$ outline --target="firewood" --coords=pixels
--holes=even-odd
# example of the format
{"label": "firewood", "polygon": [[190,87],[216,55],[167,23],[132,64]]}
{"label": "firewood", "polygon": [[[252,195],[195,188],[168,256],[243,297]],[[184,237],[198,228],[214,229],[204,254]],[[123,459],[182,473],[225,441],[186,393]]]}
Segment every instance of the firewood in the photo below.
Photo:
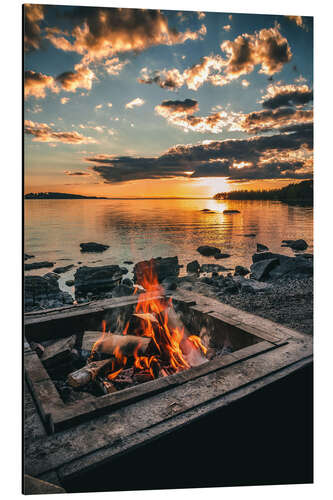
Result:
{"label": "firewood", "polygon": [[137,317],[145,321],[149,321],[152,323],[158,323],[158,321],[154,314],[150,313],[134,313],[133,316]]}
{"label": "firewood", "polygon": [[72,358],[72,350],[76,342],[76,335],[72,335],[72,336],[60,339],[45,347],[44,351],[40,359],[43,363],[46,368],[54,366],[55,364],[62,363]]}
{"label": "firewood", "polygon": [[[135,353],[140,356],[146,355],[153,348],[152,344],[153,344],[151,337],[129,335],[107,334],[103,337],[101,332],[100,338],[101,340],[91,346],[91,349],[94,345],[94,350],[99,353],[107,354],[111,356],[118,352],[123,356],[132,357]],[[88,332],[90,331],[84,333],[89,335],[100,332]]]}
{"label": "firewood", "polygon": [[154,379],[150,372],[142,371],[140,372],[133,375],[133,381],[139,383],[143,383]]}
{"label": "firewood", "polygon": [[90,363],[84,367],[69,374],[67,378],[67,382],[70,386],[75,387],[80,387],[84,386],[93,380],[110,365],[112,364],[112,359],[109,359]]}

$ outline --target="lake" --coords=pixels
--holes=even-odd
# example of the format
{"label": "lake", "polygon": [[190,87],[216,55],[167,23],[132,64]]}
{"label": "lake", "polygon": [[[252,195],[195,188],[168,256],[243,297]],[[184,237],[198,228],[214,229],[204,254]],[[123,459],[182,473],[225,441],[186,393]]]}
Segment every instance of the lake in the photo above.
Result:
{"label": "lake", "polygon": [[[81,261],[83,265],[95,266],[109,264],[122,264],[127,260],[136,262],[154,257],[178,256],[180,264],[184,264],[181,274],[186,273],[186,264],[192,260],[197,259],[199,263],[214,262],[230,268],[238,264],[248,266],[252,263],[251,256],[255,251],[257,242],[264,244],[272,251],[294,256],[293,250],[281,247],[281,240],[304,238],[309,245],[308,252],[313,252],[313,207],[292,206],[281,202],[263,201],[218,201],[210,199],[186,199],[92,200],[87,200],[25,200],[25,252],[36,257],[27,262],[48,260],[62,266]],[[217,261],[213,258],[202,257],[195,249],[201,245],[210,245],[219,247],[223,253],[229,253],[232,257]],[[81,253],[79,243],[90,241],[111,245],[109,249],[102,253]],[[60,276],[60,288],[73,292],[63,283],[74,276],[76,268]],[[46,268],[25,273],[41,275],[53,270]],[[239,210],[239,214],[226,215],[222,213],[224,209]],[[249,233],[255,233],[256,237],[252,238],[243,236]],[[204,213],[202,209],[210,209],[217,213]],[[126,265],[130,272],[133,266]]]}

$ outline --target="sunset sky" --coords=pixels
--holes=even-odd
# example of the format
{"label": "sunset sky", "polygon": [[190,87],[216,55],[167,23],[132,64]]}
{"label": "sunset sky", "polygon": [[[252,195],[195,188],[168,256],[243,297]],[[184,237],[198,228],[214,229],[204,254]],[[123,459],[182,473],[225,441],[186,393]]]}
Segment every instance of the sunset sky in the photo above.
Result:
{"label": "sunset sky", "polygon": [[31,5],[25,5],[24,55],[25,103],[24,109],[25,153],[25,192],[53,191],[112,197],[177,196],[191,197],[212,196],[218,191],[281,187],[291,182],[313,178],[313,22],[311,17],[168,11]]}

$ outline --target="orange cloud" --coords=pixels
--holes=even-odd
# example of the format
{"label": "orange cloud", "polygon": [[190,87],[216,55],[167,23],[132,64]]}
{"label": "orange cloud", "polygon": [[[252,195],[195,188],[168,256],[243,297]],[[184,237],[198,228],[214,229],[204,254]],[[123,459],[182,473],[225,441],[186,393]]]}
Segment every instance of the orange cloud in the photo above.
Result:
{"label": "orange cloud", "polygon": [[29,135],[33,135],[33,142],[45,142],[54,143],[59,142],[67,144],[74,144],[97,143],[97,141],[91,137],[86,137],[76,132],[55,131],[48,124],[44,123],[39,123],[28,120],[25,120],[24,128],[24,132]]}
{"label": "orange cloud", "polygon": [[155,83],[164,88],[175,90],[185,85],[192,90],[198,90],[206,81],[215,86],[223,86],[244,75],[253,72],[256,66],[260,66],[259,72],[271,75],[281,71],[283,65],[291,60],[292,54],[287,39],[281,35],[277,24],[274,28],[264,29],[254,34],[244,34],[237,37],[234,41],[226,40],[221,45],[221,49],[227,57],[225,58],[219,55],[211,55],[202,57],[200,62],[186,69],[182,73],[176,68],[168,70],[156,71],[150,74],[147,68],[141,69],[141,78],[137,79],[140,83],[150,84]]}
{"label": "orange cloud", "polygon": [[59,75],[56,79],[61,85],[64,90],[71,92],[75,92],[79,88],[83,88],[87,90],[91,90],[92,86],[92,81],[97,78],[95,75],[89,68],[79,64],[75,66],[75,71],[68,71],[63,73]]}
{"label": "orange cloud", "polygon": [[41,42],[41,29],[39,25],[44,19],[44,5],[26,4],[24,7],[24,50],[26,51],[39,49]]}
{"label": "orange cloud", "polygon": [[291,84],[289,85],[269,85],[267,88],[267,93],[263,96],[261,100],[263,107],[272,109],[276,108],[280,106],[288,106],[292,105],[297,106],[302,106],[309,103],[313,100],[313,90],[306,85],[297,85]]}
{"label": "orange cloud", "polygon": [[55,79],[51,76],[29,70],[26,70],[24,77],[24,92],[25,98],[32,96],[36,98],[45,98],[46,94],[46,89],[49,89],[53,92],[60,92],[56,85]]}
{"label": "orange cloud", "polygon": [[134,107],[138,107],[142,106],[145,102],[144,100],[138,97],[134,99],[126,104],[125,107],[127,109],[133,109]]}
{"label": "orange cloud", "polygon": [[302,16],[286,16],[289,20],[295,22],[297,26],[302,27],[300,28],[305,28],[305,26],[303,22]]}
{"label": "orange cloud", "polygon": [[224,111],[220,111],[206,116],[193,116],[199,109],[198,102],[190,99],[186,99],[183,101],[164,101],[159,105],[155,107],[156,113],[163,117],[171,124],[180,127],[186,132],[191,131],[203,133],[219,133],[226,127],[231,127],[235,117],[235,113],[228,113]]}
{"label": "orange cloud", "polygon": [[[56,47],[61,50],[77,52],[83,56],[83,63],[88,63],[95,60],[111,57],[119,53],[133,51],[141,51],[155,45],[171,45],[183,43],[187,40],[196,40],[206,35],[206,29],[204,25],[197,31],[178,32],[175,28],[170,28],[167,17],[157,10],[110,8],[85,9],[79,21],[70,34],[74,41],[70,41],[67,36],[60,36],[54,33],[47,33],[46,37]],[[78,9],[73,14],[76,18],[80,17]]]}

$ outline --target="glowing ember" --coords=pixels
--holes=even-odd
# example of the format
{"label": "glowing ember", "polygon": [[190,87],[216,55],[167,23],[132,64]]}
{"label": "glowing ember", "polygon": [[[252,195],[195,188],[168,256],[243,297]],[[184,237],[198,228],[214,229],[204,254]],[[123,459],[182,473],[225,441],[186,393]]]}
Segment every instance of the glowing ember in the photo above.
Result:
{"label": "glowing ember", "polygon": [[[164,297],[163,290],[158,281],[157,276],[151,264],[143,262],[140,274],[141,278],[139,283],[145,290],[139,297],[133,316],[135,326],[130,328],[135,331],[129,332],[131,321],[127,322],[121,336],[123,342],[116,346],[112,352],[112,361],[106,374],[107,379],[118,383],[143,382],[172,374],[200,364],[207,361],[205,355],[207,351],[199,336],[190,334],[177,316],[172,304],[172,300]],[[94,345],[92,349],[90,359],[94,359],[94,355],[98,350],[102,351],[108,346],[114,345],[112,341],[119,336],[106,331],[106,326],[104,321],[102,327],[102,335]],[[135,346],[130,356],[129,354],[129,346]],[[143,340],[138,343],[138,337]]]}

